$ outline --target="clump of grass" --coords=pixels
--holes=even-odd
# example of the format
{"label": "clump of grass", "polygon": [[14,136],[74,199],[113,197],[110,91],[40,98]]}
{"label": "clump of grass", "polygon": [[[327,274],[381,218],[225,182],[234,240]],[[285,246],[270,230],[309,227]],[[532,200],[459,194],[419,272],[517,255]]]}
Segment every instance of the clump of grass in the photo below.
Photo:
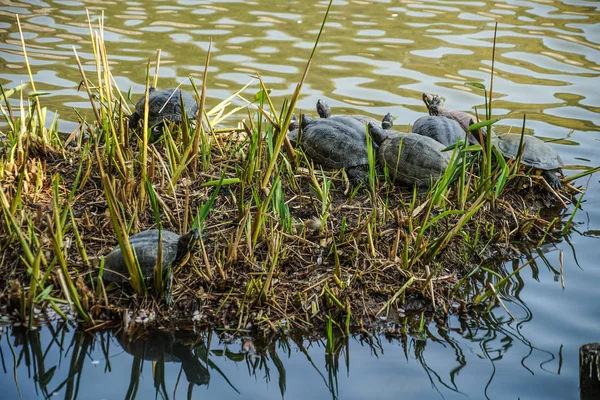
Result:
{"label": "clump of grass", "polygon": [[[20,314],[25,320],[35,303],[67,298],[87,325],[115,320],[123,309],[143,305],[170,319],[190,319],[190,310],[203,309],[203,324],[240,331],[252,323],[262,329],[277,330],[284,320],[292,328],[326,330],[330,353],[340,352],[338,335],[347,336],[353,329],[371,327],[383,313],[392,319],[411,297],[423,299],[431,311],[450,312],[453,301],[493,304],[497,297],[485,281],[477,281],[482,263],[501,248],[508,255],[506,243],[517,234],[527,235],[533,245],[568,233],[571,221],[561,228],[558,217],[551,222],[535,216],[546,204],[559,202],[553,193],[519,186],[519,163],[506,162],[487,140],[484,146],[455,145],[450,165],[443,177],[426,191],[398,189],[378,169],[371,143],[368,182],[349,191],[343,172],[321,170],[287,142],[287,129],[317,47],[318,37],[295,94],[278,109],[259,75],[260,90],[250,102],[242,94],[247,86],[211,109],[206,104],[210,51],[208,51],[201,88],[191,81],[200,110],[196,120],[165,126],[161,137],[152,143],[146,101],[141,132],[130,132],[127,119],[132,107],[111,74],[100,22],[97,33],[89,23],[96,68],[88,77],[74,53],[94,112],[91,120],[81,119],[76,147],[66,147],[54,124],[48,131],[37,91],[20,102],[17,114],[6,97],[17,94],[24,96],[23,87],[3,92],[8,127],[0,154],[0,204],[5,223],[0,228],[0,239],[19,251],[2,250],[20,281],[15,293],[29,285],[27,296],[18,295]],[[174,272],[174,308],[165,316],[165,304],[150,292],[126,237],[150,227],[184,233],[192,227],[202,228],[200,244],[187,267]],[[102,286],[94,293],[87,290],[82,278],[101,273],[103,256],[117,243],[122,250],[131,279],[122,291],[108,291]],[[248,115],[239,128],[214,130],[244,108]],[[486,119],[472,127],[489,129],[496,120],[491,118],[491,94],[486,92]],[[167,284],[157,267],[153,284],[157,293]],[[160,55],[158,51],[152,85],[157,85]],[[46,219],[35,208],[46,205],[52,210]],[[150,63],[146,69],[146,95],[151,83]],[[561,194],[568,197],[574,189],[568,184]],[[244,106],[232,106],[233,98],[242,99]],[[76,171],[63,162],[75,159]]]}

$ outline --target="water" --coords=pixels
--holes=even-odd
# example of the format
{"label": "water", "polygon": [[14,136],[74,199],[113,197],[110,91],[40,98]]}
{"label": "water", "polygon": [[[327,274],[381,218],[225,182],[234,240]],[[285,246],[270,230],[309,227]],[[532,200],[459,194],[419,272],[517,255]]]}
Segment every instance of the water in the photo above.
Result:
{"label": "water", "polygon": [[[325,341],[294,340],[256,342],[257,357],[242,352],[243,340],[228,342],[214,334],[204,333],[193,341],[168,338],[145,346],[189,354],[192,344],[196,357],[197,386],[190,387],[185,371],[180,374],[181,363],[166,362],[164,380],[167,397],[281,398],[284,391],[286,398],[468,398],[578,399],[578,347],[600,340],[597,286],[600,276],[597,266],[600,225],[600,192],[599,175],[577,182],[589,186],[585,201],[575,218],[575,231],[566,239],[529,256],[544,256],[520,272],[502,297],[514,320],[499,306],[485,318],[463,320],[453,316],[439,324],[431,323],[426,332],[401,339],[371,338],[372,346],[359,336],[337,344],[336,356],[326,357]],[[577,167],[598,165],[600,140],[600,3],[592,1],[539,2],[522,0],[465,2],[445,1],[336,1],[297,107],[314,115],[315,100],[323,97],[337,113],[358,112],[378,117],[391,111],[398,126],[407,126],[426,111],[420,98],[422,92],[440,93],[451,109],[483,109],[483,95],[464,84],[473,80],[488,85],[494,21],[499,21],[494,84],[494,114],[502,118],[500,130],[518,129],[526,112],[528,130],[543,138],[565,139],[553,144],[565,162],[567,174],[577,173]],[[9,1],[0,6],[0,81],[7,89],[27,80],[14,14],[19,12],[37,90],[51,92],[42,101],[57,116],[61,131],[72,132],[77,116],[73,108],[92,118],[85,94],[76,90],[80,80],[73,53],[73,46],[91,71],[91,55],[84,7],[89,8],[95,22],[104,9],[108,51],[114,76],[122,91],[143,92],[145,64],[162,48],[159,87],[170,87],[185,81],[183,88],[191,89],[187,76],[201,80],[206,53],[212,38],[212,50],[207,104],[210,108],[248,83],[257,71],[271,89],[276,105],[291,95],[302,74],[326,8],[326,3],[258,1],[252,2],[170,1],[147,2]],[[132,386],[137,398],[152,398],[156,393],[151,361],[140,361],[120,347],[118,338],[105,333],[95,342],[86,334],[54,328],[27,333],[7,328],[0,334],[2,398],[43,398],[56,390],[58,398],[108,399],[125,397]],[[137,386],[131,374],[140,363],[143,367]],[[245,93],[250,99],[259,88],[256,82]],[[508,270],[518,267],[529,255],[506,266]]]}

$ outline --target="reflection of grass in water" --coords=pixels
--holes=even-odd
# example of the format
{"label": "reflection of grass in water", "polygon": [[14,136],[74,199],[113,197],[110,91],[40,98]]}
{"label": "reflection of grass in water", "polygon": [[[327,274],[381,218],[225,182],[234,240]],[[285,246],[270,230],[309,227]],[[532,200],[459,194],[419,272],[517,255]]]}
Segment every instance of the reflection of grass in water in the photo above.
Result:
{"label": "reflection of grass in water", "polygon": [[[292,328],[338,330],[347,335],[353,328],[370,329],[372,318],[378,311],[393,319],[411,307],[406,300],[422,298],[435,309],[448,312],[455,297],[466,303],[479,292],[478,301],[494,301],[493,295],[479,293],[484,283],[462,287],[468,275],[498,251],[507,256],[504,244],[515,234],[535,239],[556,237],[558,223],[545,221],[536,211],[557,201],[552,193],[538,191],[535,177],[528,189],[523,187],[519,162],[506,162],[487,140],[485,147],[456,145],[450,165],[441,179],[425,191],[399,191],[388,181],[376,177],[373,154],[369,163],[369,188],[354,189],[348,198],[339,188],[346,186],[339,174],[319,171],[287,142],[286,132],[316,49],[317,39],[301,80],[291,98],[278,113],[260,76],[261,90],[250,103],[239,92],[208,111],[205,106],[209,53],[200,90],[192,80],[200,111],[195,122],[166,127],[161,138],[151,143],[148,133],[137,136],[127,128],[128,102],[114,82],[101,33],[94,33],[90,23],[96,70],[87,73],[77,58],[85,87],[94,111],[94,121],[81,121],[80,129],[67,139],[58,136],[55,123],[47,129],[39,94],[34,92],[16,114],[7,100],[3,111],[9,125],[3,144],[0,199],[5,223],[2,233],[4,241],[14,247],[18,242],[20,253],[5,250],[4,257],[22,281],[29,276],[29,290],[13,281],[9,297],[24,319],[37,302],[70,302],[84,321],[117,319],[117,312],[133,305],[154,308],[160,317],[189,319],[190,310],[205,309],[204,323],[236,331],[252,324],[263,329],[279,329],[282,319]],[[179,301],[166,315],[164,306],[147,297],[145,282],[126,237],[160,222],[161,227],[183,233],[196,223],[205,231],[191,268],[179,270],[174,292]],[[98,257],[114,245],[115,237],[124,253],[136,297],[128,298],[127,291],[107,292],[101,284],[92,294],[82,281]],[[232,107],[233,98],[244,100],[249,116],[234,129],[222,129],[218,136],[215,127],[243,107]],[[142,132],[151,132],[145,103]],[[150,86],[150,65],[146,71],[146,95]],[[558,196],[569,195],[575,188],[567,187]],[[489,126],[494,121],[489,119],[473,128]]]}
{"label": "reflection of grass in water", "polygon": [[[63,389],[70,394],[80,393],[86,395],[86,379],[95,379],[94,373],[102,374],[124,391],[127,386],[128,399],[149,389],[148,384],[163,393],[176,393],[180,390],[194,392],[194,387],[225,381],[231,390],[239,394],[246,392],[247,388],[239,384],[240,376],[228,375],[220,366],[235,363],[238,371],[268,385],[276,379],[282,397],[286,392],[289,365],[296,366],[304,359],[319,375],[325,388],[336,399],[339,395],[340,367],[345,369],[345,376],[356,377],[369,356],[378,358],[367,360],[371,363],[382,361],[387,357],[397,361],[398,351],[409,361],[414,359],[424,371],[433,389],[442,394],[446,391],[473,394],[475,389],[470,380],[466,385],[460,386],[459,373],[464,377],[472,373],[468,368],[470,361],[475,360],[474,368],[480,368],[481,359],[489,360],[491,367],[507,353],[517,345],[524,346],[524,360],[546,358],[538,367],[545,370],[547,364],[560,356],[536,346],[523,336],[519,326],[531,320],[531,315],[525,304],[518,304],[526,314],[514,326],[511,321],[493,313],[485,313],[474,319],[461,318],[451,331],[443,321],[434,325],[430,316],[414,316],[418,326],[414,330],[398,335],[370,335],[344,336],[333,332],[324,339],[304,338],[298,336],[260,335],[252,339],[246,338],[242,344],[224,337],[222,343],[211,330],[198,333],[184,330],[173,333],[163,331],[145,330],[142,326],[129,332],[122,330],[111,332],[99,331],[94,335],[81,331],[72,331],[65,325],[33,331],[15,327],[1,337],[2,350],[10,346],[15,371],[27,368],[33,384],[48,398]],[[122,379],[105,374],[112,371],[112,363],[131,359],[131,373]],[[48,350],[47,346],[59,346],[60,358],[68,361],[55,365],[55,358],[46,357]],[[492,372],[486,386],[480,381],[481,389],[486,391],[495,376]],[[89,361],[96,359],[104,368],[94,368]],[[11,369],[10,358],[4,352],[7,368]],[[442,355],[439,343],[451,353]],[[466,339],[469,351],[465,353],[462,348]],[[428,336],[437,339],[433,341],[423,340]],[[435,347],[427,353],[428,344]],[[385,350],[382,341],[390,344]],[[26,360],[26,364],[17,369]]]}

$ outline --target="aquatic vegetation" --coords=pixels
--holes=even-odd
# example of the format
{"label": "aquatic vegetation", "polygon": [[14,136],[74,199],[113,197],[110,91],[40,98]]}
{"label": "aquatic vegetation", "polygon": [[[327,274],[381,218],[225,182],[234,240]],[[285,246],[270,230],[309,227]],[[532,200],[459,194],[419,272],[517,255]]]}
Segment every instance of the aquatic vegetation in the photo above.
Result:
{"label": "aquatic vegetation", "polygon": [[[390,179],[395,173],[388,168],[378,177],[374,145],[367,134],[366,180],[352,189],[346,171],[323,171],[301,150],[293,148],[286,134],[318,43],[318,37],[303,75],[290,100],[276,108],[262,79],[257,75],[261,89],[250,102],[242,94],[246,86],[210,110],[205,104],[210,48],[200,88],[190,79],[198,109],[194,120],[183,106],[180,124],[166,124],[159,139],[153,141],[149,102],[150,87],[159,87],[159,52],[151,85],[151,63],[147,64],[144,108],[136,107],[141,129],[135,135],[128,122],[133,102],[114,82],[100,25],[98,34],[89,23],[96,69],[86,73],[75,50],[75,56],[93,112],[93,120],[81,119],[79,129],[66,139],[58,133],[56,123],[47,124],[40,96],[31,77],[32,92],[14,113],[6,91],[3,112],[8,124],[1,146],[0,199],[4,224],[0,228],[4,264],[12,271],[0,278],[10,289],[10,303],[25,321],[36,303],[69,303],[87,325],[119,323],[123,310],[144,304],[158,315],[157,320],[190,320],[193,311],[203,310],[198,323],[235,331],[251,328],[279,330],[283,320],[292,329],[326,329],[329,340],[328,350],[336,352],[333,329],[346,335],[353,329],[375,329],[385,310],[387,316],[427,308],[434,312],[451,313],[458,303],[496,302],[492,288],[474,272],[494,256],[511,254],[510,240],[517,236],[534,244],[564,235],[569,227],[560,227],[560,216],[548,221],[538,213],[547,206],[568,203],[579,190],[567,182],[561,190],[546,190],[542,179],[522,173],[523,133],[515,160],[506,160],[487,139],[470,145],[464,140],[446,149],[449,162],[440,178],[425,190],[397,188]],[[182,233],[199,228],[199,243],[186,268],[175,271],[172,309],[148,293],[145,276],[127,237],[152,227]],[[115,238],[123,256],[132,287],[110,292],[102,285],[90,291],[84,281],[103,272],[103,258],[115,245]],[[491,84],[489,98],[483,85],[486,98],[486,119],[468,127],[473,132],[483,132],[498,120],[491,117]],[[223,127],[243,109],[249,116],[231,128]],[[155,268],[155,291],[163,292],[162,268]],[[246,103],[243,107],[231,104],[234,97]],[[161,265],[161,251],[158,239],[157,265]],[[11,92],[24,95],[22,86]],[[423,302],[407,302],[409,296]]]}

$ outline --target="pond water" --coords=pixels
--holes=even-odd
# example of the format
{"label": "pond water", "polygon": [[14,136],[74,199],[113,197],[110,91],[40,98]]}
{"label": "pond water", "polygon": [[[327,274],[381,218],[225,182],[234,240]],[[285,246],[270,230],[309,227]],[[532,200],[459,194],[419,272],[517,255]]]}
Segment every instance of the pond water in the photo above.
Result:
{"label": "pond water", "polygon": [[[499,305],[483,318],[463,319],[453,316],[425,327],[422,333],[398,339],[356,336],[336,343],[337,353],[327,357],[326,341],[297,338],[254,343],[256,354],[247,354],[248,342],[227,339],[214,333],[201,333],[190,341],[159,335],[149,343],[124,341],[119,334],[97,333],[92,335],[55,326],[32,332],[6,327],[0,332],[1,399],[58,397],[72,399],[152,398],[158,396],[173,398],[331,398],[350,399],[419,398],[570,399],[579,398],[578,349],[582,344],[600,341],[599,294],[600,185],[598,174],[577,182],[589,188],[581,209],[576,215],[574,232],[560,242],[535,250],[504,266],[509,272],[535,256],[535,261],[519,272],[501,295],[510,315]],[[489,84],[494,23],[498,22],[494,88],[494,115],[502,118],[499,130],[518,129],[526,112],[528,130],[541,138],[561,139],[553,144],[567,166],[566,175],[579,172],[582,166],[600,165],[600,2],[579,0],[557,1],[335,1],[297,108],[312,115],[317,98],[325,99],[337,113],[360,112],[378,117],[390,111],[397,126],[407,125],[425,113],[421,92],[440,93],[451,109],[483,109],[482,93],[464,84],[473,81]],[[188,76],[201,80],[207,50],[212,39],[207,105],[214,106],[249,82],[253,73],[260,72],[278,104],[290,97],[303,72],[328,3],[280,1],[175,1],[115,2],[15,0],[0,3],[0,82],[8,89],[28,80],[14,13],[19,13],[37,90],[50,92],[42,102],[58,119],[61,131],[73,131],[78,112],[91,116],[85,94],[76,90],[80,80],[72,48],[90,65],[92,60],[85,8],[89,9],[95,22],[104,11],[105,35],[112,72],[122,91],[143,92],[147,59],[155,59],[156,48],[162,49],[159,86],[191,88]],[[260,88],[255,81],[245,93],[249,98]]]}

